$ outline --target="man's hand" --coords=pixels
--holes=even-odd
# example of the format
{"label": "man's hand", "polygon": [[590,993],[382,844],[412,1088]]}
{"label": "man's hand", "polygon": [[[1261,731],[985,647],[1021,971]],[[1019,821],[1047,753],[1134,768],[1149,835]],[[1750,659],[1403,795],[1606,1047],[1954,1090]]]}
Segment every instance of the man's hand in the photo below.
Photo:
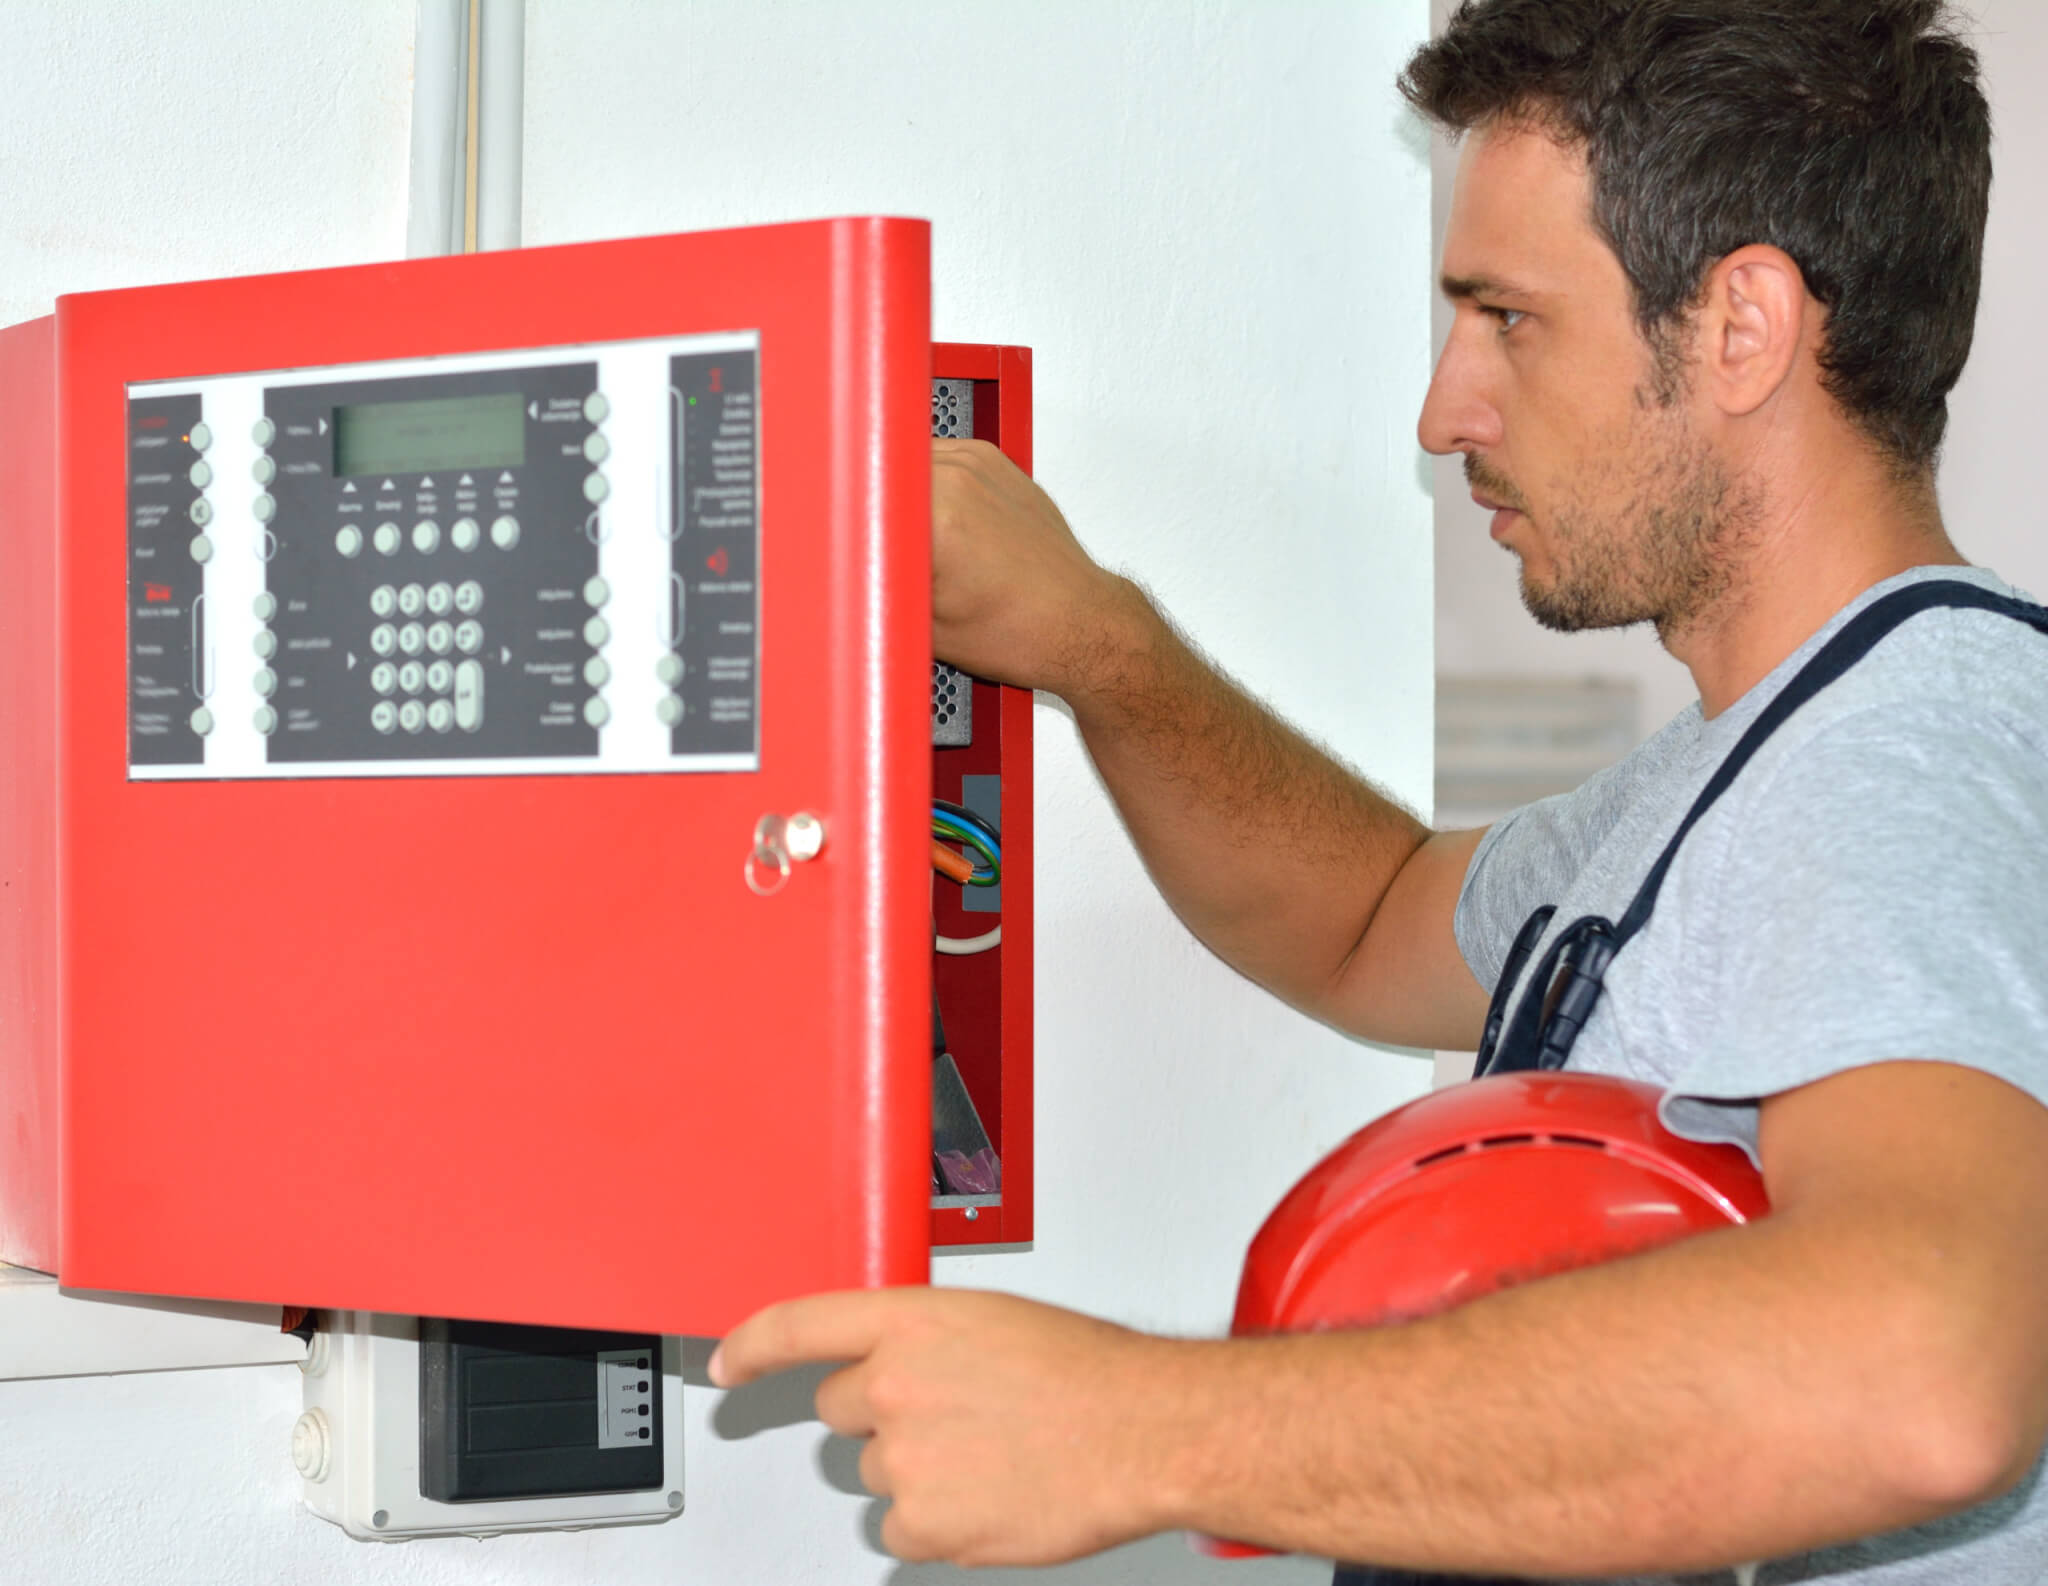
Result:
{"label": "man's hand", "polygon": [[943,1559],[965,1565],[1057,1563],[1169,1527],[1159,1450],[1185,1435],[1164,1423],[1186,1414],[1185,1394],[1174,1391],[1179,1354],[1204,1347],[1159,1339],[1041,1304],[992,1293],[906,1288],[822,1295],[766,1308],[729,1335],[710,1361],[713,1382],[731,1388],[767,1373],[810,1361],[851,1361],[823,1382],[815,1400],[820,1419],[836,1433],[868,1440],[859,1466],[868,1489],[893,1501],[881,1534],[890,1551],[908,1560]]}
{"label": "man's hand", "polygon": [[1121,608],[1139,616],[1135,592],[1089,558],[1044,490],[985,441],[935,440],[934,446],[933,515],[933,602],[935,655],[976,675],[1065,695],[1087,682],[1091,659],[1104,647],[1106,626]]}

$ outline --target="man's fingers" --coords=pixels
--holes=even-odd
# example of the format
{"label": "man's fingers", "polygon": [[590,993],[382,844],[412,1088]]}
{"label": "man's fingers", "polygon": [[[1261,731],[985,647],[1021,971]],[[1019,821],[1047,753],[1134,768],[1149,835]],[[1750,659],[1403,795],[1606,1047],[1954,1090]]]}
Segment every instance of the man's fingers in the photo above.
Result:
{"label": "man's fingers", "polygon": [[722,1388],[735,1387],[769,1373],[809,1362],[862,1359],[872,1350],[898,1300],[889,1291],[851,1291],[802,1298],[767,1307],[735,1328],[715,1350],[708,1367],[713,1383]]}
{"label": "man's fingers", "polygon": [[830,1430],[842,1436],[854,1438],[871,1437],[876,1430],[876,1418],[867,1390],[868,1366],[858,1363],[833,1372],[821,1383],[815,1395],[814,1406],[819,1420]]}

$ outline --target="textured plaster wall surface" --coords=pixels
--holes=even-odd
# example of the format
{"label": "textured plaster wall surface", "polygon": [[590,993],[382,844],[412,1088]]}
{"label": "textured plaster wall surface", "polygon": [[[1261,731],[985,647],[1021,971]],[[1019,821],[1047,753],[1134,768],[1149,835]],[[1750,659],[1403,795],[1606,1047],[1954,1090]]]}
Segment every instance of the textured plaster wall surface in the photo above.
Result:
{"label": "textured plaster wall surface", "polygon": [[[936,332],[945,339],[1022,341],[1035,347],[1038,469],[1097,555],[1138,575],[1221,662],[1412,804],[1428,801],[1431,723],[1430,498],[1411,429],[1428,362],[1429,161],[1389,86],[1402,56],[1427,30],[1426,0],[1347,7],[1240,0],[950,7],[529,0],[526,238],[540,243],[878,210],[933,218]],[[1039,707],[1039,1237],[1034,1250],[942,1257],[938,1280],[1005,1287],[1157,1328],[1211,1332],[1225,1325],[1243,1245],[1283,1187],[1348,1130],[1426,1085],[1424,1062],[1351,1043],[1284,1010],[1206,955],[1158,901],[1059,707]],[[944,1583],[954,1571],[897,1565],[874,1548],[875,1506],[856,1491],[853,1453],[806,1419],[804,1380],[728,1398],[691,1386],[686,1514],[651,1529],[366,1547],[300,1512],[285,1450],[299,1385],[290,1367],[0,1384],[0,1575],[58,1586],[127,1578],[224,1586],[301,1582]],[[404,3],[215,4],[136,30],[128,7],[38,0],[9,8],[0,66],[0,147],[9,150],[8,223],[0,232],[0,315],[40,313],[59,289],[396,256],[402,249],[412,12]],[[1041,1578],[1049,1582],[1309,1582],[1327,1573],[1300,1560],[1222,1567],[1167,1537]]]}

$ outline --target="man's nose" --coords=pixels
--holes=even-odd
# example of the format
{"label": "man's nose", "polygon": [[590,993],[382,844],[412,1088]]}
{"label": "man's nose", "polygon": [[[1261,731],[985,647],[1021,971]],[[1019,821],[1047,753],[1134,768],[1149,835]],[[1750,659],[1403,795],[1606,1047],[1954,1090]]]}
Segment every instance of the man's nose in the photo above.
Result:
{"label": "man's nose", "polygon": [[1483,451],[1499,447],[1503,435],[1499,411],[1484,388],[1472,349],[1467,346],[1455,325],[1436,366],[1418,421],[1418,440],[1425,450],[1438,456],[1460,451]]}

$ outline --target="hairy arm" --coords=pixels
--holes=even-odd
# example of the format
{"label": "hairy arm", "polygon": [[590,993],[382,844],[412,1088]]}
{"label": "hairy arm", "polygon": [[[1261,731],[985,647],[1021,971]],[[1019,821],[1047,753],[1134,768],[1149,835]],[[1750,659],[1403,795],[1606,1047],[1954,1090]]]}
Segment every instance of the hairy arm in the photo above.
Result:
{"label": "hairy arm", "polygon": [[771,1308],[728,1338],[712,1369],[728,1385],[803,1359],[852,1359],[819,1389],[819,1414],[838,1431],[870,1439],[861,1467],[871,1488],[896,1499],[883,1535],[904,1556],[981,1563],[1049,1562],[1177,1526],[1330,1556],[1427,1569],[1570,1576],[1711,1569],[1887,1531],[1977,1503],[2015,1483],[2038,1457],[2048,1420],[2048,1110],[1992,1077],[1940,1063],[1897,1062],[1835,1076],[1767,1103],[1763,1152],[1775,1210],[1757,1223],[1497,1294],[1435,1319],[1373,1331],[1232,1342],[1162,1340],[1002,1295],[910,1290],[826,1296]]}
{"label": "hairy arm", "polygon": [[1058,693],[1071,707],[1091,755],[1162,894],[1198,938],[1241,972],[1307,1012],[1353,1032],[1403,1045],[1476,1046],[1487,999],[1458,952],[1450,927],[1457,896],[1479,832],[1437,834],[1255,701],[1198,655],[1134,583],[1100,569],[1082,550],[1048,497],[994,449],[978,442],[935,442],[934,644],[941,657],[983,676]]}

